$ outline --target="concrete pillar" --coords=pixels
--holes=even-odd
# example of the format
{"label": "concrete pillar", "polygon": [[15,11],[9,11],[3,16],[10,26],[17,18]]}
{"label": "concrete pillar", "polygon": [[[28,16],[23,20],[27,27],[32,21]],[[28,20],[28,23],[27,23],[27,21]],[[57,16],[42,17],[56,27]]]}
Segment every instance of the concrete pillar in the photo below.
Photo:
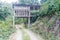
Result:
{"label": "concrete pillar", "polygon": [[15,10],[12,11],[14,11],[13,18],[13,28],[15,28]]}
{"label": "concrete pillar", "polygon": [[15,25],[15,17],[13,15],[13,28]]}
{"label": "concrete pillar", "polygon": [[29,8],[29,12],[28,23],[28,29],[30,26],[30,6]]}
{"label": "concrete pillar", "polygon": [[30,26],[30,17],[28,17],[28,29]]}

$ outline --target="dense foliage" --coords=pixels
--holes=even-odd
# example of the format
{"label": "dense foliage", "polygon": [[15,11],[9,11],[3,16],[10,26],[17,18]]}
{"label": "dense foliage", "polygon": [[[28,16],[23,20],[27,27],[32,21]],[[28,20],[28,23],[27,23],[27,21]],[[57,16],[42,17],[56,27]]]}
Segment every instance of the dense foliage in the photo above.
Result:
{"label": "dense foliage", "polygon": [[11,14],[13,13],[11,7],[11,5],[6,3],[2,3],[1,1],[0,6],[0,40],[8,40],[9,36],[12,32],[14,32],[13,24],[12,19],[12,15]]}
{"label": "dense foliage", "polygon": [[19,3],[22,4],[39,4],[39,1],[37,0],[19,0]]}
{"label": "dense foliage", "polygon": [[5,20],[5,19],[11,12],[10,13],[9,5],[8,4],[0,3],[0,20]]}
{"label": "dense foliage", "polygon": [[56,14],[54,13],[60,11],[60,1],[58,0],[49,0],[45,1],[45,2],[41,4],[41,6],[40,10],[41,8],[40,13],[42,15],[51,15]]}

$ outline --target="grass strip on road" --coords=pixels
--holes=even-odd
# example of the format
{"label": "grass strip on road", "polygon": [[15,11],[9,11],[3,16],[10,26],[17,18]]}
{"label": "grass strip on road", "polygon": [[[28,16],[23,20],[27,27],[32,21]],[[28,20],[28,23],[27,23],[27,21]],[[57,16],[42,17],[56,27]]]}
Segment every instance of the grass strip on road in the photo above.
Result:
{"label": "grass strip on road", "polygon": [[30,40],[30,38],[28,34],[23,30],[25,29],[22,29],[22,33],[23,35],[22,36],[23,40]]}

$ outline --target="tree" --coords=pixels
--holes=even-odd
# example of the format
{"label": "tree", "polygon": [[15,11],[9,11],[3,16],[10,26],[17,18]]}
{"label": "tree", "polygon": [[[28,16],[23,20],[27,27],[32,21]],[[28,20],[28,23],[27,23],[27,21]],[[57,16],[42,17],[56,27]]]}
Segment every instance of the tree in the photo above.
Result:
{"label": "tree", "polygon": [[19,3],[22,4],[39,4],[38,0],[19,0]]}
{"label": "tree", "polygon": [[45,14],[50,15],[55,14],[55,12],[58,12],[60,7],[59,8],[60,0],[48,0],[42,3],[44,4],[41,4],[41,9],[40,7],[41,11],[40,9],[40,14],[45,15]]}
{"label": "tree", "polygon": [[0,5],[0,20],[5,20],[8,15],[11,15],[11,9],[9,5],[9,4],[4,3],[6,4],[2,3]]}
{"label": "tree", "polygon": [[43,3],[47,1],[48,0],[42,0],[39,2]]}

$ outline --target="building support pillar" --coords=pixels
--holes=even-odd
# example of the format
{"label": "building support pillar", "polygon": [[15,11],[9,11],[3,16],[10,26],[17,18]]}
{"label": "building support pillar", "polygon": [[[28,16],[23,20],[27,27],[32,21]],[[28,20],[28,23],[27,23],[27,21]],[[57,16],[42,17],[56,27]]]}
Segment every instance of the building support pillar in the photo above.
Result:
{"label": "building support pillar", "polygon": [[28,29],[30,26],[30,17],[28,17]]}
{"label": "building support pillar", "polygon": [[13,29],[15,25],[15,17],[13,15]]}
{"label": "building support pillar", "polygon": [[30,28],[30,6],[29,8],[29,12],[28,23],[28,28]]}

